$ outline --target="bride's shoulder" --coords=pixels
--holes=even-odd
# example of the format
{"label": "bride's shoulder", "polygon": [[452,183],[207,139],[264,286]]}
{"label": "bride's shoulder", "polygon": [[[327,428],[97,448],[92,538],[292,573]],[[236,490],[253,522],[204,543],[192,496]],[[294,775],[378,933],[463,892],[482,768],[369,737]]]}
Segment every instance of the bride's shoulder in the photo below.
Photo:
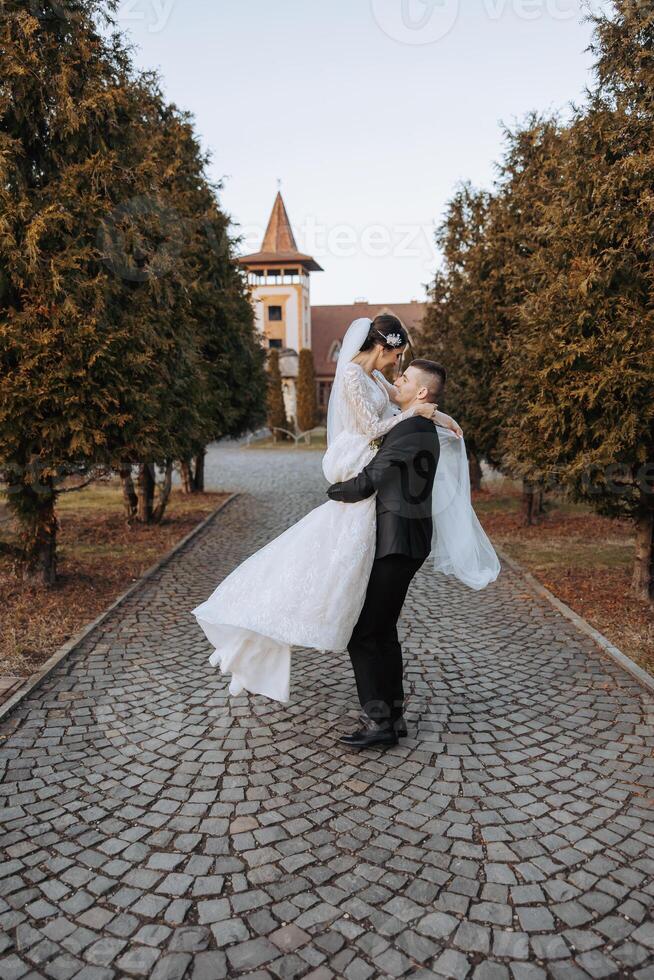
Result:
{"label": "bride's shoulder", "polygon": [[355,361],[351,361],[345,366],[344,373],[345,377],[351,380],[357,380],[366,374],[362,366]]}

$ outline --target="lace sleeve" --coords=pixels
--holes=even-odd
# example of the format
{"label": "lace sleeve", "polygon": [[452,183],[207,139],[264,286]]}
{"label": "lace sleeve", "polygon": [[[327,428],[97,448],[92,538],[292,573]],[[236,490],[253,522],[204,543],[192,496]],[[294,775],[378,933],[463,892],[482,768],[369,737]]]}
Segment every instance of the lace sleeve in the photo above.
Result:
{"label": "lace sleeve", "polygon": [[381,419],[372,402],[367,382],[362,368],[355,364],[349,364],[346,369],[344,375],[343,393],[348,419],[347,427],[351,430],[373,438],[383,436],[398,423],[415,414],[415,409],[411,409],[387,418]]}

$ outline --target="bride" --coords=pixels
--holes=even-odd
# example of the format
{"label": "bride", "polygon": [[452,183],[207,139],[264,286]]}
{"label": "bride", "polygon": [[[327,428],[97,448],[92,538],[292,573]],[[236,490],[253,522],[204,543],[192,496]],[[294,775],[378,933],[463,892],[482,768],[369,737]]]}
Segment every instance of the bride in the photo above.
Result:
{"label": "bride", "polygon": [[[208,599],[191,611],[214,648],[209,662],[231,677],[229,694],[256,693],[284,703],[289,701],[291,646],[307,647],[323,651],[344,651],[361,612],[375,552],[375,495],[354,504],[328,500],[246,560],[221,582]],[[356,476],[371,460],[378,448],[370,444],[406,418],[418,413],[437,424],[441,451],[433,494],[435,570],[455,576],[473,589],[482,589],[499,574],[499,561],[472,508],[465,444],[456,422],[430,404],[421,404],[401,413],[394,404],[395,389],[382,374],[383,369],[400,361],[409,339],[398,318],[385,314],[374,319],[355,319],[344,337],[328,409],[327,449],[322,462],[323,473],[331,484]]]}

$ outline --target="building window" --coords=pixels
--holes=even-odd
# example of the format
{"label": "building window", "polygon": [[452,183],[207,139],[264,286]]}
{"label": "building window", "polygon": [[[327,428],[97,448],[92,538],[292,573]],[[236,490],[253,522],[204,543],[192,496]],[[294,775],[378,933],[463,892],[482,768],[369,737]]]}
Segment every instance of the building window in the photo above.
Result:
{"label": "building window", "polygon": [[281,349],[282,347],[282,339],[269,339],[268,343],[270,348],[274,348]]}
{"label": "building window", "polygon": [[282,306],[268,306],[268,317],[269,321],[282,321]]}
{"label": "building window", "polygon": [[334,341],[330,349],[329,356],[329,360],[337,363],[341,348],[341,341]]}

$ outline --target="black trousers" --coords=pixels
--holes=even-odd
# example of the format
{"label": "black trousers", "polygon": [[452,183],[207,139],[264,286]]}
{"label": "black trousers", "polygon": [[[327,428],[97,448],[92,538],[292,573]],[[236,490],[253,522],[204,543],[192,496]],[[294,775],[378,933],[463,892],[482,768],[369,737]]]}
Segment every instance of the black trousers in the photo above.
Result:
{"label": "black trousers", "polygon": [[402,715],[404,706],[402,650],[398,639],[397,624],[411,580],[424,562],[426,558],[416,559],[402,554],[393,554],[374,560],[363,608],[348,645],[348,649],[353,667],[361,706],[367,716],[378,723],[393,722]]}

